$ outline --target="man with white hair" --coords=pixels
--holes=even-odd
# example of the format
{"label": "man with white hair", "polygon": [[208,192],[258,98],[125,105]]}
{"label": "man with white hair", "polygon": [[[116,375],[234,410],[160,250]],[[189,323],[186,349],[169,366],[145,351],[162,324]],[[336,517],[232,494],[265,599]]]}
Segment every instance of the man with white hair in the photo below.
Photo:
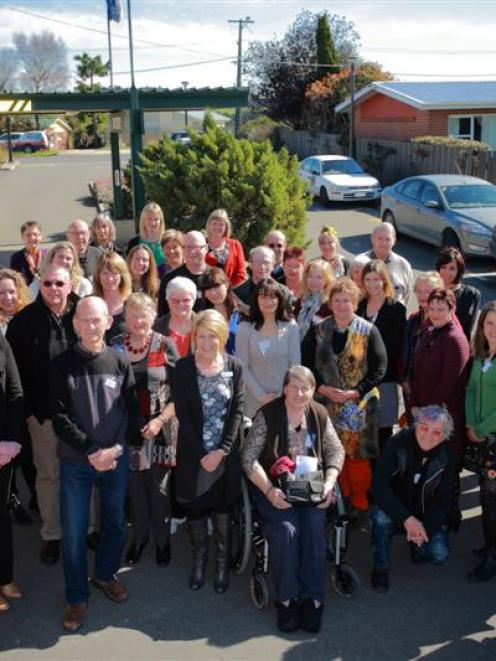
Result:
{"label": "man with white hair", "polygon": [[396,241],[396,233],[392,224],[387,222],[383,222],[374,228],[371,235],[372,250],[362,254],[370,259],[377,259],[381,260],[385,263],[395,291],[395,299],[401,302],[406,306],[413,291],[413,272],[410,264],[404,257],[392,251]]}
{"label": "man with white hair", "polygon": [[275,264],[271,275],[275,280],[284,284],[285,283],[285,279],[283,267],[284,253],[287,246],[287,242],[285,234],[279,230],[272,230],[267,235],[263,244],[268,247],[273,251],[275,259]]}
{"label": "man with white hair", "polygon": [[52,396],[53,427],[58,438],[58,450],[60,466],[63,554],[67,606],[62,623],[65,630],[73,632],[80,628],[85,620],[89,595],[86,541],[92,490],[95,484],[99,485],[101,520],[100,542],[96,552],[95,567],[91,582],[93,586],[103,591],[110,600],[120,604],[128,598],[127,589],[117,577],[125,538],[125,519],[124,512],[128,473],[128,456],[125,443],[140,438],[140,430],[143,422],[135,389],[135,381],[129,360],[121,353],[106,346],[104,340],[105,333],[113,322],[104,299],[94,296],[89,296],[79,301],[73,321],[79,342],[54,360]]}
{"label": "man with white hair", "polygon": [[239,310],[243,315],[248,316],[251,299],[254,290],[256,286],[262,279],[270,277],[274,268],[275,262],[274,252],[271,248],[264,246],[256,246],[249,252],[249,260],[250,276],[242,283],[234,288],[234,293],[238,301]]}
{"label": "man with white hair", "polygon": [[[158,302],[158,313],[160,317],[166,314],[169,310],[166,295],[167,285],[173,279],[179,276],[188,278],[194,282],[197,287],[200,279],[202,275],[210,271],[210,267],[206,264],[206,257],[208,250],[208,246],[205,236],[199,231],[194,230],[185,234],[184,241],[184,248],[185,264],[171,271],[163,276],[160,283]],[[198,288],[197,295],[193,311],[198,312],[204,309],[204,305],[200,290]]]}
{"label": "man with white hair", "polygon": [[67,238],[74,246],[78,255],[79,263],[85,277],[91,280],[93,276],[97,263],[102,253],[101,248],[89,245],[90,237],[90,231],[87,223],[82,220],[78,219],[71,222],[67,231]]}

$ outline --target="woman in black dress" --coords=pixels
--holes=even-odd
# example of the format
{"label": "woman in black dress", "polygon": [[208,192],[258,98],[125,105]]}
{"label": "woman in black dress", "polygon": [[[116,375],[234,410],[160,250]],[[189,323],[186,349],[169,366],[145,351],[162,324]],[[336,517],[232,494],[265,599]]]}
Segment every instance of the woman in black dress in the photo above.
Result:
{"label": "woman in black dress", "polygon": [[184,506],[193,550],[193,564],[189,584],[192,591],[203,587],[208,554],[208,516],[212,514],[217,555],[214,584],[214,589],[221,594],[227,590],[229,582],[229,542],[233,504],[239,498],[241,473],[239,451],[239,438],[244,406],[244,386],[241,363],[224,351],[228,335],[228,327],[222,315],[215,310],[206,310],[195,317],[192,332],[192,342],[194,353],[178,361],[173,378],[173,395],[179,427],[178,431],[176,481],[176,498]]}

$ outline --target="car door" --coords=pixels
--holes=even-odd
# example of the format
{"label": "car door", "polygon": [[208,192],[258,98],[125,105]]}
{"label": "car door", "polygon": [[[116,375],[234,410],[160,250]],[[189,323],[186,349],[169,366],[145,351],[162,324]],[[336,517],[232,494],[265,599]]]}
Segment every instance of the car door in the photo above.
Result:
{"label": "car door", "polygon": [[302,163],[300,169],[300,175],[302,179],[304,179],[308,186],[309,192],[313,194],[311,187],[311,163],[312,159],[307,157]]}
{"label": "car door", "polygon": [[[420,238],[436,245],[439,245],[444,224],[443,215],[444,209],[440,195],[436,187],[431,182],[424,182],[421,192],[420,199],[420,203],[416,210],[417,212],[417,221],[420,233]],[[435,202],[439,205],[436,209],[424,206],[431,202]]]}
{"label": "car door", "polygon": [[421,179],[412,179],[404,183],[398,194],[397,203],[395,210],[395,218],[398,225],[398,229],[406,234],[419,237],[418,216],[418,210],[420,203],[420,198],[423,182]]}
{"label": "car door", "polygon": [[315,196],[319,195],[321,182],[321,162],[317,159],[311,159],[310,168],[310,185],[312,192]]}

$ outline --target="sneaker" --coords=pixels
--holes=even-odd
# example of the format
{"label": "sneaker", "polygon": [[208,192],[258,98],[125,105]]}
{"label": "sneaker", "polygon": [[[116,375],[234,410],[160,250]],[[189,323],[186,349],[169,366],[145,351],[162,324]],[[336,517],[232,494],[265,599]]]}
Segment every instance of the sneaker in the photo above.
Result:
{"label": "sneaker", "polygon": [[48,540],[43,542],[40,552],[40,556],[41,560],[44,564],[54,564],[58,561],[60,553],[60,540]]}
{"label": "sneaker", "polygon": [[312,633],[318,633],[321,628],[322,616],[324,607],[322,603],[317,607],[315,604],[313,599],[305,599],[301,605],[301,627],[306,631]]}
{"label": "sneaker", "polygon": [[472,572],[470,572],[467,577],[472,582],[485,582],[493,578],[496,574],[496,561],[488,555],[482,561]]}
{"label": "sneaker", "polygon": [[286,606],[279,602],[276,603],[277,613],[278,613],[277,622],[278,629],[282,632],[289,633],[297,630],[301,627],[300,620],[300,608],[298,602],[295,600],[291,600],[288,606]]}
{"label": "sneaker", "polygon": [[372,572],[371,579],[371,584],[373,589],[378,592],[384,593],[388,591],[389,587],[389,570],[382,570],[374,568]]}
{"label": "sneaker", "polygon": [[24,526],[28,526],[32,524],[32,519],[26,510],[22,505],[16,494],[12,494],[9,501],[9,509],[11,520],[16,524]]}

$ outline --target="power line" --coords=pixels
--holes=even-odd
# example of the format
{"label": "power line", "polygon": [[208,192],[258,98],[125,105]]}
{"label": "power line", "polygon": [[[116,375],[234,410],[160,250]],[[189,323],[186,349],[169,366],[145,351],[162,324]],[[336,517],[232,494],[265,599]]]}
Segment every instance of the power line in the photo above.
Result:
{"label": "power line", "polygon": [[[233,57],[224,57],[208,60],[200,61],[189,63],[184,63],[175,65],[171,65],[144,69],[136,69],[134,73],[139,73],[152,72],[186,67],[207,64],[223,61],[231,60],[232,62]],[[118,72],[114,72],[114,75],[122,75],[129,74],[131,71],[122,71]]]}

